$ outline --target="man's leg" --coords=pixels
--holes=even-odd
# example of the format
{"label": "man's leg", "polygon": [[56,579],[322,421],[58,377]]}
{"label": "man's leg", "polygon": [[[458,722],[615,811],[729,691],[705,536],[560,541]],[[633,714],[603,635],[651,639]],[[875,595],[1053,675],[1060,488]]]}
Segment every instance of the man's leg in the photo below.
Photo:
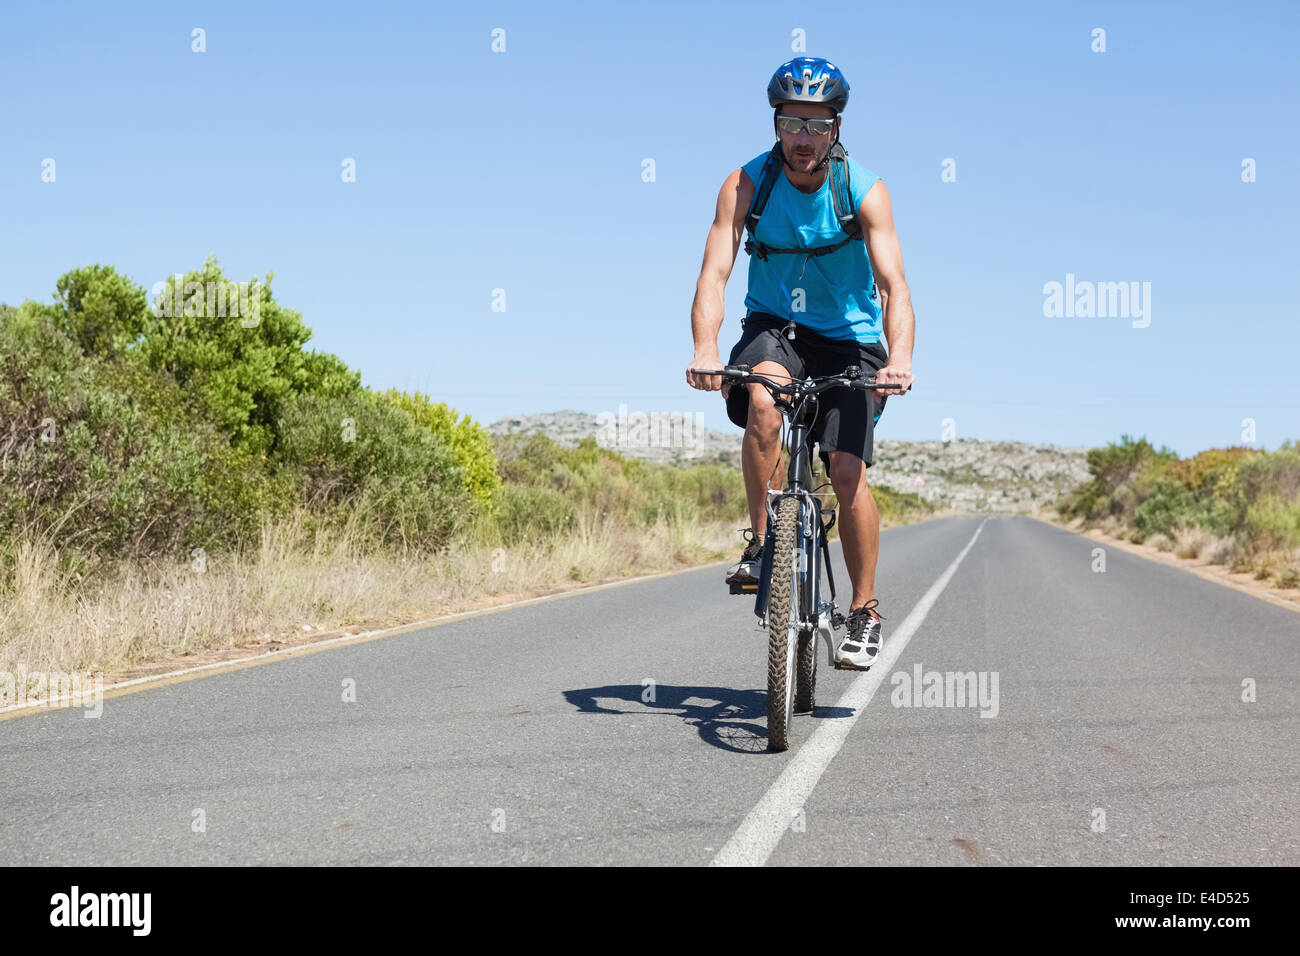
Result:
{"label": "man's leg", "polygon": [[866,467],[863,459],[849,452],[833,450],[829,453],[830,462],[829,475],[839,506],[840,539],[853,590],[850,612],[870,602],[874,597],[874,587],[879,545],[879,514],[866,479]]}
{"label": "man's leg", "polygon": [[[742,448],[742,468],[751,520],[756,540],[765,536],[766,513],[765,502],[769,478],[778,489],[784,486],[784,474],[780,467],[782,460],[780,436],[782,417],[766,387],[758,384],[745,385],[750,391],[748,414]],[[790,380],[789,372],[777,362],[763,361],[754,366],[754,372],[782,383]]]}

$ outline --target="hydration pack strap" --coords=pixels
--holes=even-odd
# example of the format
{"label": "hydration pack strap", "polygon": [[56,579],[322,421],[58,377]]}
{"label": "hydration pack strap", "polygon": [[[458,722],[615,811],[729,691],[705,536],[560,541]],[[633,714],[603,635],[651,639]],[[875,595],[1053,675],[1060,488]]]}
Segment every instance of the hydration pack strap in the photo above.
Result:
{"label": "hydration pack strap", "polygon": [[847,153],[838,141],[831,147],[829,158],[831,182],[831,193],[835,214],[841,229],[846,233],[846,238],[834,244],[808,248],[776,249],[758,241],[754,235],[759,220],[765,209],[777,176],[782,174],[783,160],[779,140],[765,160],[746,219],[746,226],[749,236],[745,244],[746,252],[765,260],[769,254],[801,254],[817,257],[836,251],[852,240],[863,238],[856,210],[853,206],[847,164]]}

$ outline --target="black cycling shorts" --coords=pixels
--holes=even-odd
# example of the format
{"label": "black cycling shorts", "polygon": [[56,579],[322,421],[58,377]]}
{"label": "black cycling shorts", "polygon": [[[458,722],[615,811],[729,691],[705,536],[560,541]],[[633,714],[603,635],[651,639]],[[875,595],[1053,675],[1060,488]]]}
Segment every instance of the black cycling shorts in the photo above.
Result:
{"label": "black cycling shorts", "polygon": [[[886,364],[888,355],[881,343],[864,344],[853,340],[830,339],[802,325],[796,325],[793,342],[781,333],[789,322],[769,313],[751,312],[742,321],[742,336],[731,351],[727,364],[756,366],[763,361],[776,361],[797,379],[842,373],[848,365],[859,365],[864,375],[872,374]],[[818,409],[811,433],[829,474],[829,452],[835,450],[847,452],[861,458],[868,468],[872,464],[874,427],[888,399],[877,400],[867,391],[837,386],[817,396]],[[749,386],[731,386],[726,403],[728,419],[741,428],[746,427],[749,404]]]}

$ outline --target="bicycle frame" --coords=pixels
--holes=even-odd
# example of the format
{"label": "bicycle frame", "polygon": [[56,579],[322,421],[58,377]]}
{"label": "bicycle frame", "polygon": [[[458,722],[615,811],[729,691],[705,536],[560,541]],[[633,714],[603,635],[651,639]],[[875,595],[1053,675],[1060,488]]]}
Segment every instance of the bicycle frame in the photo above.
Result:
{"label": "bicycle frame", "polygon": [[[821,501],[812,491],[811,453],[808,444],[811,432],[807,402],[803,402],[804,413],[795,416],[795,405],[785,398],[777,397],[775,403],[789,422],[790,459],[785,490],[770,490],[765,504],[769,529],[775,526],[777,504],[783,497],[799,498],[800,558],[799,581],[799,613],[802,633],[815,631],[823,637],[828,664],[833,666],[832,621],[835,614],[835,588],[827,534],[835,521],[834,510],[823,507]],[[767,625],[766,616],[776,535],[768,534],[765,539],[754,611],[764,629]],[[820,596],[823,566],[830,593],[830,602],[822,602]],[[823,521],[826,513],[832,515],[829,522]]]}

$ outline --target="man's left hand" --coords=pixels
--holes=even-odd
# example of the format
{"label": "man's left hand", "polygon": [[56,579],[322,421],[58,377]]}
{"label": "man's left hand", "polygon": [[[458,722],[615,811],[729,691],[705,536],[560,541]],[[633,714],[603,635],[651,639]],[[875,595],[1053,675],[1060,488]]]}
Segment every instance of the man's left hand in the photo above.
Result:
{"label": "man's left hand", "polygon": [[914,381],[914,377],[910,367],[887,365],[875,372],[875,379],[878,384],[899,384],[905,387],[898,389],[893,388],[885,389],[876,388],[872,390],[873,397],[878,401],[882,398],[904,394],[910,388]]}

